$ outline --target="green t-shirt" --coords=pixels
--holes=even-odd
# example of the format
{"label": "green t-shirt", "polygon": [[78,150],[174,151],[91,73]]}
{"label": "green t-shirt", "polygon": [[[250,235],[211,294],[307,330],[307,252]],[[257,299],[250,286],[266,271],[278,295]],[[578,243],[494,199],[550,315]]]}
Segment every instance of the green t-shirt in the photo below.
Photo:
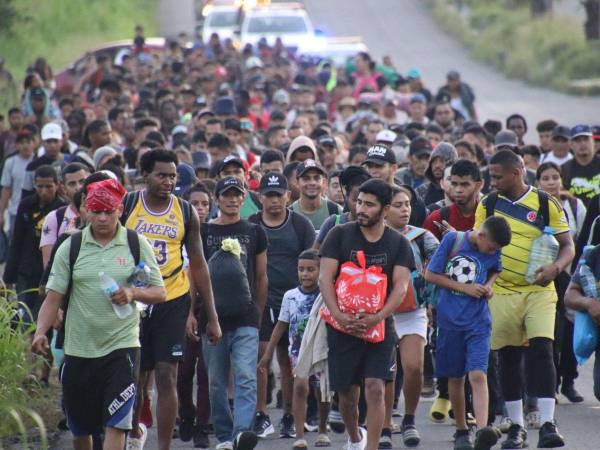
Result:
{"label": "green t-shirt", "polygon": [[252,194],[248,191],[240,210],[240,215],[241,219],[246,219],[251,216],[257,213],[260,209],[259,207],[253,199]]}
{"label": "green t-shirt", "polygon": [[[314,226],[315,230],[319,230],[325,221],[334,211],[329,212],[328,200],[322,197],[321,203],[321,207],[317,211],[310,213],[303,211],[300,206],[299,199],[291,205],[291,209],[307,218]],[[337,210],[336,214],[342,214],[342,208],[338,205],[334,204]]]}
{"label": "green t-shirt", "polygon": [[[126,229],[120,225],[115,238],[104,247],[95,241],[88,226],[83,231],[81,248],[73,269],[73,278],[65,329],[65,354],[78,357],[95,358],[104,356],[115,350],[123,348],[139,347],[139,314],[135,312],[124,319],[119,319],[114,311],[111,303],[102,292],[98,273],[103,272],[112,278],[121,286],[126,286],[128,277],[133,273],[135,263],[128,246]],[[67,239],[57,250],[46,288],[64,295],[67,291],[69,279],[69,255],[71,239]],[[163,286],[163,281],[152,249],[146,239],[140,236],[140,258],[150,269],[149,284],[155,286]]]}

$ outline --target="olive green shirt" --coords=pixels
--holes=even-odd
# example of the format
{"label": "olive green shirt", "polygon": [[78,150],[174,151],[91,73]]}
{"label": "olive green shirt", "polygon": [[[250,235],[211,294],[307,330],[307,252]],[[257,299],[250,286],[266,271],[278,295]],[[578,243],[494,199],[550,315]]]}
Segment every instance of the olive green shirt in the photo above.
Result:
{"label": "olive green shirt", "polygon": [[[104,356],[117,349],[139,347],[139,315],[136,311],[124,319],[119,319],[113,309],[112,304],[103,293],[100,286],[99,273],[103,272],[115,280],[119,286],[127,286],[127,280],[134,270],[135,262],[128,245],[126,229],[120,225],[114,239],[103,247],[95,241],[88,226],[83,231],[81,248],[73,269],[73,279],[65,327],[65,355],[88,358],[96,358]],[[69,257],[71,238],[62,243],[56,253],[47,285],[47,289],[64,295],[68,289],[69,279]],[[140,261],[145,263],[150,269],[149,284],[153,286],[163,286],[163,281],[151,246],[143,236],[139,236],[140,250]]]}

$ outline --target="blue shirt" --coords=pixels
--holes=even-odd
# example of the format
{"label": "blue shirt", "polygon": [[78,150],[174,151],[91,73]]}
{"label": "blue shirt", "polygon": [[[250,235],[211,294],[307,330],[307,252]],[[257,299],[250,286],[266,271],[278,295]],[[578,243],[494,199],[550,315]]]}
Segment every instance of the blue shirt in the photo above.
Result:
{"label": "blue shirt", "polygon": [[[449,232],[443,238],[436,252],[429,263],[427,269],[434,273],[447,275],[455,281],[469,284],[474,283],[483,284],[487,282],[489,271],[502,272],[501,251],[492,254],[486,254],[481,252],[476,248],[472,246],[469,239],[470,233],[466,233],[462,243],[453,256],[450,257],[457,238],[457,232]],[[475,329],[484,330],[491,326],[491,319],[487,299],[478,299],[456,291],[440,288],[440,295],[437,310],[437,320],[439,328],[455,330],[471,330]]]}

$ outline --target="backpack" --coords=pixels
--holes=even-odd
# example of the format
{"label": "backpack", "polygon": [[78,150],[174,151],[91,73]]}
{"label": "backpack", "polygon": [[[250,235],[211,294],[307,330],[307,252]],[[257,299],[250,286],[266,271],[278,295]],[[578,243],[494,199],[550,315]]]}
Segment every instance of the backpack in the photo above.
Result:
{"label": "backpack", "polygon": [[425,253],[424,236],[427,230],[417,227],[413,227],[409,232],[404,235],[409,241],[415,261],[415,269],[412,270],[410,280],[405,297],[400,307],[394,313],[408,312],[417,309],[423,305],[432,303],[436,294],[436,286],[431,283],[427,283],[423,277],[424,269],[424,257]]}
{"label": "backpack", "polygon": [[[549,195],[545,192],[539,189],[537,190],[539,205],[539,209],[538,211],[535,225],[542,230],[545,227],[549,225],[550,218],[549,207]],[[486,212],[486,218],[493,216],[498,197],[497,191],[492,191],[484,200],[484,205]],[[540,216],[542,220],[540,224]]]}
{"label": "backpack", "polygon": [[329,216],[334,215],[338,215],[339,213],[339,208],[337,204],[331,201],[327,200],[326,199],[327,205],[327,207]]}
{"label": "backpack", "polygon": [[[64,314],[63,325],[57,334],[56,343],[56,348],[63,348],[65,335],[65,327],[68,307],[72,286],[73,270],[81,249],[82,239],[82,231],[78,231],[70,235],[67,233],[62,234],[54,245],[50,262],[46,270],[49,271],[56,252],[62,243],[70,237],[71,241],[69,255],[69,279],[62,307]],[[140,261],[140,251],[139,236],[134,230],[126,229],[127,235],[127,241],[130,253],[133,257],[135,266],[139,265]]]}

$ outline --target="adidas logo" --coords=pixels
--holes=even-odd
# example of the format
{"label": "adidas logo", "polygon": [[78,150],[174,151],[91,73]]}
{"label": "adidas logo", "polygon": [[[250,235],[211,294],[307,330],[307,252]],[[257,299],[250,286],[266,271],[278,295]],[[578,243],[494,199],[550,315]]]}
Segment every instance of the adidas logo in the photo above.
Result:
{"label": "adidas logo", "polygon": [[273,175],[268,178],[268,186],[274,186],[272,185],[279,186],[279,179],[278,177]]}

